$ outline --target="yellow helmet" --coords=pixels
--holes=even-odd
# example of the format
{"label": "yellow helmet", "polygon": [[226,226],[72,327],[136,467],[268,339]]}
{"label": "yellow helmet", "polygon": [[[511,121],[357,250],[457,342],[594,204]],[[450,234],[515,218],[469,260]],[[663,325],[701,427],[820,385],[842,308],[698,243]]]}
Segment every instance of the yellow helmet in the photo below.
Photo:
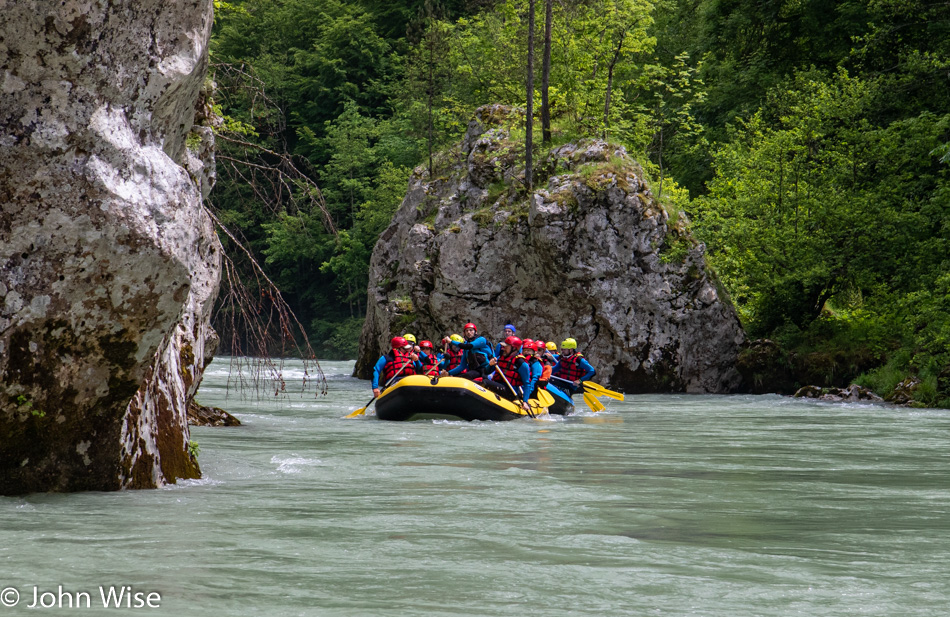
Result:
{"label": "yellow helmet", "polygon": [[550,341],[546,343],[546,349],[550,351],[557,351],[558,348],[556,343],[552,341]]}
{"label": "yellow helmet", "polygon": [[414,344],[417,342],[415,336],[411,334],[404,334],[403,337],[404,338],[411,343]]}
{"label": "yellow helmet", "polygon": [[457,343],[462,343],[465,341],[464,340],[462,336],[458,334],[453,334],[449,337],[451,341]]}
{"label": "yellow helmet", "polygon": [[577,343],[575,339],[571,338],[567,338],[566,340],[562,342],[561,347],[564,349],[577,349]]}

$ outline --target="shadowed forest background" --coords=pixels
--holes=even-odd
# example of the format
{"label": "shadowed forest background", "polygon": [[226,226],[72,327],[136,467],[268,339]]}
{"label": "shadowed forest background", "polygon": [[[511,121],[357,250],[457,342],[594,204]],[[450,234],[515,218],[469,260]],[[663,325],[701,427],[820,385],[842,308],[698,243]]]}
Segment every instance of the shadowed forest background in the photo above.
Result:
{"label": "shadowed forest background", "polygon": [[[674,215],[687,217],[751,337],[776,341],[784,359],[809,358],[828,382],[853,379],[883,393],[911,374],[922,380],[916,400],[932,405],[950,405],[950,4],[920,0],[775,0],[535,0],[535,90],[539,93],[546,14],[550,10],[550,140],[534,139],[535,162],[553,146],[582,138],[602,138],[624,145],[651,177],[653,191]],[[435,178],[455,162],[453,151],[476,107],[493,102],[525,106],[529,0],[241,0],[218,3],[212,46],[213,107],[224,120],[217,129],[218,179],[210,203],[219,220],[249,249],[298,316],[320,358],[353,358],[366,308],[368,262],[374,245],[401,201],[412,169],[421,165]],[[270,299],[246,262],[235,261],[263,305]],[[216,325],[229,353],[228,314],[223,310]],[[542,134],[536,93],[535,135]],[[234,242],[221,238],[236,256]]]}

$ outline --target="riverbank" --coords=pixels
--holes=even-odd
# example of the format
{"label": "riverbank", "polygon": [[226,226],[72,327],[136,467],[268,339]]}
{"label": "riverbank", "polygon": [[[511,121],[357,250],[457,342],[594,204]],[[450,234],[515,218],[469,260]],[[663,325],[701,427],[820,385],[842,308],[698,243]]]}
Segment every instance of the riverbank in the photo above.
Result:
{"label": "riverbank", "polygon": [[747,342],[739,354],[737,366],[743,377],[742,392],[757,394],[774,393],[792,396],[806,387],[829,390],[848,388],[854,384],[868,390],[889,403],[917,408],[950,408],[950,366],[943,366],[932,356],[914,353],[896,345],[882,349],[860,342],[845,344],[834,341],[817,344],[813,341],[802,340],[783,343],[772,339],[757,339]]}

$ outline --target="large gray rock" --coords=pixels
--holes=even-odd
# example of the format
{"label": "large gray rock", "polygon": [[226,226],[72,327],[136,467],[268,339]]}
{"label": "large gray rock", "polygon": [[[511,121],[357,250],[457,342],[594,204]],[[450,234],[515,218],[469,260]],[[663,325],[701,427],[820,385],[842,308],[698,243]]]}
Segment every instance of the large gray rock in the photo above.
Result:
{"label": "large gray rock", "polygon": [[199,474],[196,462],[187,454],[188,430],[183,396],[194,389],[205,359],[204,341],[211,336],[206,319],[216,293],[221,249],[200,199],[210,182],[207,129],[192,131],[198,97],[205,79],[212,14],[212,0],[142,0],[120,4],[94,0],[0,0],[0,375],[0,493],[52,490],[114,489],[124,486],[152,486]]}
{"label": "large gray rock", "polygon": [[408,332],[434,339],[459,330],[464,322],[475,321],[483,332],[499,337],[505,323],[514,323],[522,336],[560,341],[571,335],[598,371],[598,380],[629,392],[681,391],[694,392],[730,392],[741,382],[735,366],[738,350],[745,337],[732,305],[725,299],[704,262],[704,247],[689,236],[684,215],[675,220],[655,201],[639,167],[622,148],[598,140],[558,147],[541,164],[539,187],[529,195],[523,189],[522,147],[509,139],[509,128],[518,124],[518,114],[503,106],[480,107],[456,156],[459,161],[444,177],[430,180],[422,168],[413,173],[406,198],[376,246],[371,261],[368,310],[355,374],[365,377],[392,335]]}

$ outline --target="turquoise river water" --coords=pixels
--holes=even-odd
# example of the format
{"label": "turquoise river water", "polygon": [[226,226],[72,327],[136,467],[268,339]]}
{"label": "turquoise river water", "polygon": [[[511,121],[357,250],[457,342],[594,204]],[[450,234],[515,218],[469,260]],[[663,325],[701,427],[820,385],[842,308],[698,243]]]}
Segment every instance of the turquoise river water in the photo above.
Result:
{"label": "turquoise river water", "polygon": [[[341,419],[370,399],[369,383],[350,378],[351,362],[322,362],[329,381],[329,396],[291,395],[283,400],[248,401],[227,390],[228,361],[215,360],[197,397],[204,404],[225,407],[242,420],[242,428],[193,428],[204,478],[157,490],[112,493],[46,494],[0,498],[0,616],[27,614],[242,616],[617,616],[947,616],[950,610],[950,411],[807,402],[776,396],[630,396],[622,403],[603,398],[608,410],[549,421],[385,423],[372,418]],[[286,373],[290,390],[302,370],[291,362]],[[129,592],[116,610],[110,593]]]}

